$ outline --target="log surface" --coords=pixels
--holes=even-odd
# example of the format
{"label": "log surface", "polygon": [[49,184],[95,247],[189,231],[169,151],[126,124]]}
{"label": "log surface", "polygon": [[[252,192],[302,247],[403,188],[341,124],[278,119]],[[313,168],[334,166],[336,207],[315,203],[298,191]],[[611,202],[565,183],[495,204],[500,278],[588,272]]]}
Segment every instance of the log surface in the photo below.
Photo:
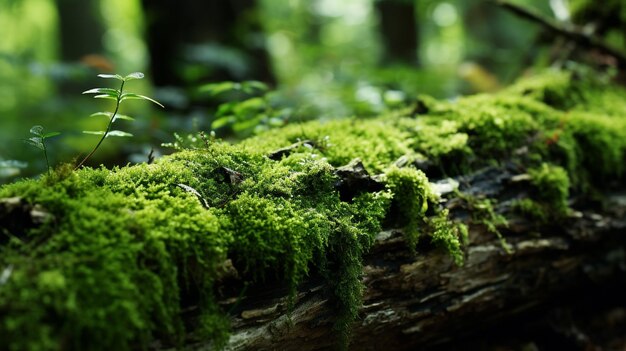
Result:
{"label": "log surface", "polygon": [[[603,211],[592,208],[576,209],[579,204],[572,199],[572,213],[562,222],[539,226],[522,217],[509,217],[509,226],[503,233],[514,251],[507,254],[493,233],[487,232],[483,226],[472,223],[466,211],[454,199],[444,204],[454,216],[469,224],[470,240],[463,266],[457,267],[444,252],[430,248],[420,248],[417,255],[410,254],[399,230],[389,230],[379,234],[373,247],[364,259],[364,276],[365,292],[359,320],[353,324],[350,350],[407,350],[444,344],[458,337],[480,331],[485,325],[496,324],[537,308],[580,288],[602,285],[612,280],[626,278],[626,192],[606,193]],[[269,287],[247,296],[232,313],[232,333],[227,350],[320,350],[337,348],[337,335],[333,328],[333,311],[321,282],[307,282],[298,294],[294,308],[289,309],[287,297]],[[467,194],[485,194],[498,200],[497,210],[505,212],[510,200],[524,195],[526,187],[515,182],[528,178],[517,173],[513,166],[500,169],[487,169],[468,177],[457,178],[461,191]],[[201,342],[190,345],[191,349],[206,349],[210,345]]]}

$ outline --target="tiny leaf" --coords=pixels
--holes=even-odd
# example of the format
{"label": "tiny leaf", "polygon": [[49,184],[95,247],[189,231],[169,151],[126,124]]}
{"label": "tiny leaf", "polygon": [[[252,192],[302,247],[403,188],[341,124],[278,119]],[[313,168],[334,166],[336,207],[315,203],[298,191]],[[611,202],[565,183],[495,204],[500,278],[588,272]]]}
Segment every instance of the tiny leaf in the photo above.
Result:
{"label": "tiny leaf", "polygon": [[106,133],[103,131],[84,131],[82,132],[86,134],[97,135],[103,135]]}
{"label": "tiny leaf", "polygon": [[140,99],[149,101],[154,103],[163,108],[165,107],[162,104],[155,100],[146,96],[133,93],[123,93],[121,97],[121,101],[123,101],[127,99]]}
{"label": "tiny leaf", "polygon": [[136,120],[132,117],[126,115],[120,114],[116,114],[114,120],[114,121],[119,119],[124,120],[133,121]]}
{"label": "tiny leaf", "polygon": [[238,83],[230,81],[223,81],[225,82],[213,83],[207,84],[199,88],[201,92],[208,92],[212,96],[216,96],[229,91],[237,90],[240,86]]}
{"label": "tiny leaf", "polygon": [[242,89],[245,93],[250,94],[257,92],[265,92],[269,90],[269,88],[265,83],[258,81],[246,81],[241,84],[242,88]]}
{"label": "tiny leaf", "polygon": [[28,144],[41,150],[44,150],[44,146],[42,142],[41,138],[35,137],[33,137],[29,139],[24,139],[23,141]]}
{"label": "tiny leaf", "polygon": [[110,112],[97,112],[92,114],[91,113],[90,117],[102,116],[107,117],[110,119],[111,118],[113,114]]}
{"label": "tiny leaf", "polygon": [[123,78],[126,82],[127,81],[138,79],[142,79],[144,78],[144,74],[141,72],[134,72],[129,74]]}
{"label": "tiny leaf", "polygon": [[36,125],[32,127],[31,126],[30,133],[37,136],[41,136],[43,134],[43,130],[44,130],[43,126],[39,125]]}
{"label": "tiny leaf", "polygon": [[211,123],[211,129],[218,129],[225,126],[232,124],[236,122],[236,118],[234,116],[230,115],[231,116],[226,116],[219,118],[215,120]]}
{"label": "tiny leaf", "polygon": [[121,76],[117,74],[111,75],[113,74],[98,74],[98,77],[108,79],[116,79],[122,81],[125,79]]}
{"label": "tiny leaf", "polygon": [[111,130],[107,135],[107,137],[113,136],[120,137],[132,137],[133,135],[133,134],[125,132],[118,130]]}
{"label": "tiny leaf", "polygon": [[[98,112],[91,114],[90,117],[97,117],[101,116],[109,118],[109,119],[113,117],[113,113],[109,112]],[[131,117],[126,115],[120,114],[116,114],[114,118],[114,121],[118,119],[133,121],[134,121],[134,118]]]}
{"label": "tiny leaf", "polygon": [[45,139],[48,138],[49,138],[60,135],[62,133],[58,132],[49,132],[45,134],[41,137]]}
{"label": "tiny leaf", "polygon": [[98,95],[94,96],[94,98],[107,99],[117,100],[117,96],[114,96],[106,94],[101,94],[103,95]]}
{"label": "tiny leaf", "polygon": [[105,94],[114,96],[118,96],[119,92],[118,90],[110,88],[96,88],[92,89],[82,92],[82,94]]}

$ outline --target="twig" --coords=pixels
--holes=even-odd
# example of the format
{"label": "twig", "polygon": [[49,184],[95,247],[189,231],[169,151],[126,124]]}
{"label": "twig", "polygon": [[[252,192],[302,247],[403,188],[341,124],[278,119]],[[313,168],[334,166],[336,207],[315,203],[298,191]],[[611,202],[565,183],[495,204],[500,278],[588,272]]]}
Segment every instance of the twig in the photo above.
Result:
{"label": "twig", "polygon": [[617,48],[613,47],[596,36],[585,33],[579,26],[569,24],[563,25],[532,10],[516,4],[512,3],[507,0],[494,0],[497,5],[527,20],[541,24],[543,27],[557,35],[565,37],[587,48],[594,48],[614,57],[617,61],[619,67],[626,68],[626,53]]}

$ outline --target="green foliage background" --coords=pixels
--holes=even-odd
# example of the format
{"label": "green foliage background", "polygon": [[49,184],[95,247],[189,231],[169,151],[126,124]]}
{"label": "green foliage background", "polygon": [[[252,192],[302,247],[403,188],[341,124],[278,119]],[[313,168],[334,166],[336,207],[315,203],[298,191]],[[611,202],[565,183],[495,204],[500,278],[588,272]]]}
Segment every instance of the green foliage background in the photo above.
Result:
{"label": "green foliage background", "polygon": [[[128,106],[127,114],[140,116],[130,131],[138,137],[119,148],[114,145],[106,145],[94,163],[121,164],[146,160],[151,148],[161,153],[160,143],[172,141],[172,132],[210,130],[214,122],[224,116],[219,114],[220,105],[245,101],[251,107],[240,107],[238,112],[227,116],[232,123],[218,123],[218,135],[239,138],[281,125],[312,119],[333,119],[351,116],[368,116],[411,103],[419,93],[442,98],[454,98],[460,94],[498,89],[508,84],[532,65],[538,68],[547,64],[547,46],[541,43],[538,26],[521,20],[483,1],[439,0],[422,0],[414,2],[419,34],[418,64],[394,64],[383,61],[384,47],[375,0],[317,1],[291,0],[259,0],[256,4],[277,83],[261,94],[213,97],[202,92],[201,85],[215,81],[199,81],[199,76],[213,65],[231,65],[242,61],[235,52],[225,51],[214,45],[202,46],[205,55],[232,59],[183,63],[177,68],[188,83],[174,87],[153,87],[148,80],[136,87],[138,93],[155,97],[169,107],[165,113],[140,104]],[[102,128],[95,120],[81,118],[95,109],[79,93],[94,84],[96,73],[112,69],[121,74],[142,70],[150,77],[150,59],[145,39],[148,16],[140,0],[92,0],[88,2],[95,10],[91,23],[103,27],[103,36],[90,38],[103,49],[94,56],[66,62],[61,59],[61,47],[81,44],[61,36],[59,27],[61,23],[60,0],[5,0],[0,5],[0,108],[2,123],[0,130],[0,159],[28,162],[27,168],[3,167],[1,175],[4,182],[19,174],[34,175],[45,171],[45,165],[36,152],[18,146],[31,125],[40,124],[63,132],[64,136],[51,141],[51,162],[55,164],[85,153],[94,142],[93,138],[81,135],[79,131]],[[547,15],[553,16],[545,0],[519,0],[518,3],[533,7]],[[611,32],[610,41],[623,45],[623,36]],[[578,1],[572,5],[574,9],[585,8],[586,2]],[[247,34],[245,26],[234,30],[242,36]],[[110,107],[102,102],[102,110]]]}

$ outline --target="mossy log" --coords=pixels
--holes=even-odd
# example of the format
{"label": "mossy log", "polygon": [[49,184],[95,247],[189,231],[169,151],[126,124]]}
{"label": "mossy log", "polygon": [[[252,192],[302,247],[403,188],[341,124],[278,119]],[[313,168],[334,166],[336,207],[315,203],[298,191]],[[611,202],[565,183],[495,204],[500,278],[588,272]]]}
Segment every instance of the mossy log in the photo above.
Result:
{"label": "mossy log", "polygon": [[623,193],[626,180],[626,90],[598,79],[565,72],[547,72],[492,95],[478,95],[447,103],[420,96],[414,105],[376,118],[313,122],[270,131],[235,145],[194,136],[173,145],[180,150],[153,163],[106,169],[59,167],[48,175],[0,187],[0,350],[118,350],[186,348],[193,349],[318,349],[349,346],[364,349],[399,349],[445,342],[452,334],[473,331],[477,319],[493,321],[522,312],[576,288],[624,278],[625,208]]}
{"label": "mossy log", "polygon": [[[446,202],[454,216],[465,219],[469,225],[470,243],[463,266],[457,266],[445,252],[425,250],[417,256],[409,251],[402,234],[397,230],[383,231],[376,236],[376,242],[364,259],[364,296],[358,319],[352,326],[351,350],[409,350],[437,348],[448,349],[453,341],[471,339],[472,333],[483,333],[502,323],[512,323],[515,328],[523,328],[525,314],[540,309],[548,310],[555,300],[563,300],[579,291],[589,294],[575,301],[592,307],[601,304],[589,290],[598,289],[614,289],[615,281],[626,282],[626,193],[623,189],[603,195],[603,206],[572,211],[566,220],[559,223],[539,224],[523,217],[511,218],[505,235],[512,251],[507,253],[497,239],[483,225],[473,222],[456,199]],[[291,310],[285,291],[268,285],[245,298],[231,315],[233,330],[227,350],[313,350],[334,349],[333,308],[324,294],[321,282],[309,282],[306,289],[298,293],[296,305]],[[469,177],[458,178],[468,193],[487,193],[499,198],[521,196],[525,189],[517,182],[527,177],[499,169],[488,169]],[[582,344],[575,344],[573,349],[597,349],[592,340]],[[607,294],[616,300],[621,298],[619,291]],[[191,344],[191,349],[203,349],[204,343]],[[488,348],[495,337],[486,338]],[[498,211],[506,211],[506,201]],[[621,333],[614,329],[614,337]],[[538,312],[540,317],[548,312]]]}

